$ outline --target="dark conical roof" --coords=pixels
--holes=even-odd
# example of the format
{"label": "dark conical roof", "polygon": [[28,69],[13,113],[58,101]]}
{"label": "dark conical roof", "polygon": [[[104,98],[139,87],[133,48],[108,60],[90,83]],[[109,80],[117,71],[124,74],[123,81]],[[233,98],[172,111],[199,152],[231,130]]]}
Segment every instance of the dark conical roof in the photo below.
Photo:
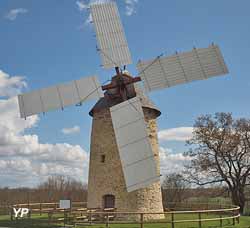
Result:
{"label": "dark conical roof", "polygon": [[[90,116],[93,116],[94,112],[97,112],[103,109],[109,108],[113,106],[122,102],[120,98],[114,98],[109,96],[107,92],[105,92],[105,96],[98,101],[94,106],[89,113]],[[140,87],[136,85],[135,88],[137,98],[138,97],[139,97],[142,104],[142,107],[145,108],[153,109],[155,112],[157,117],[161,115],[161,113],[160,111],[150,99],[145,95]]]}

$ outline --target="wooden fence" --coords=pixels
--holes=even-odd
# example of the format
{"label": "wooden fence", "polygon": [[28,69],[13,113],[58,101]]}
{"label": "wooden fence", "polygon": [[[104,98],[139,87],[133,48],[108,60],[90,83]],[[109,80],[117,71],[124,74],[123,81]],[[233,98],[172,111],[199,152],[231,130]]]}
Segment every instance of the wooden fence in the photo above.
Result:
{"label": "wooden fence", "polygon": [[[55,210],[59,209],[59,202],[53,202],[51,203],[30,203],[18,204],[12,205],[12,209],[13,207],[20,208],[28,208],[33,212],[39,212],[40,214],[45,211],[45,212],[53,210]],[[81,208],[87,208],[87,202],[72,202],[71,204],[71,208],[74,210]]]}
{"label": "wooden fence", "polygon": [[[221,209],[199,210],[168,211],[160,213],[151,213],[119,212],[114,209],[105,210],[97,209],[92,209],[90,210],[86,208],[86,202],[72,202],[72,206],[71,209],[63,210],[59,208],[59,203],[41,203],[23,204],[13,205],[13,207],[20,208],[30,208],[30,213],[27,219],[32,219],[32,215],[42,215],[47,214],[48,218],[47,222],[50,224],[60,222],[64,222],[64,224],[70,224],[76,227],[79,225],[90,226],[94,224],[102,224],[109,228],[111,224],[136,224],[142,228],[147,224],[159,223],[170,224],[171,228],[175,228],[176,224],[183,223],[193,223],[197,224],[197,227],[202,228],[202,225],[207,222],[218,222],[219,227],[223,227],[223,221],[226,220],[231,221],[232,226],[239,222],[240,215],[239,212],[240,207],[225,205],[224,206],[220,205]],[[156,221],[147,218],[157,216],[158,218],[160,214],[164,218]],[[10,208],[10,220],[16,220],[13,216],[12,208]],[[189,219],[183,219],[180,217],[186,217]],[[57,217],[52,216],[57,214]]]}
{"label": "wooden fence", "polygon": [[[123,212],[125,213],[117,212],[89,212],[81,214],[87,219],[84,221],[73,222],[74,225],[82,225],[105,224],[107,228],[112,224],[139,224],[141,228],[142,228],[147,224],[151,224],[155,223],[160,224],[171,224],[171,228],[175,228],[175,224],[180,223],[197,223],[197,227],[202,228],[202,224],[206,222],[217,221],[219,222],[219,226],[223,228],[223,220],[230,220],[233,222],[230,224],[234,225],[239,222],[240,213],[232,213],[232,215],[223,217],[221,214],[219,217],[207,218],[202,218],[202,214],[213,213],[224,212],[222,213],[229,212],[234,212],[239,210],[239,208],[230,208],[232,209],[220,210],[212,210],[206,211],[208,210],[196,211],[176,211],[160,213],[145,213]],[[157,215],[164,215],[165,218],[169,217],[169,220],[164,219],[155,221],[151,220],[145,220],[144,218],[148,216],[148,215],[152,216]],[[175,219],[175,215],[186,215],[188,214],[197,215],[197,219]],[[115,220],[114,218],[119,217],[129,217],[131,216],[133,217],[136,216],[139,218],[138,220],[126,221]],[[103,218],[99,220],[95,220],[97,216]]]}

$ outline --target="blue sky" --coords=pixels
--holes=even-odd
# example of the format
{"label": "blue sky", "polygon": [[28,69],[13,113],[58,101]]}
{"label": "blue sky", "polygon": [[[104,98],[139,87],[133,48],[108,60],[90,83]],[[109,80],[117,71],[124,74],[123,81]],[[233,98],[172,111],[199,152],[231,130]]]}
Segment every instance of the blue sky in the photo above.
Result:
{"label": "blue sky", "polygon": [[[190,50],[195,46],[199,48],[208,46],[213,42],[219,45],[230,72],[226,77],[220,77],[179,86],[153,93],[149,95],[162,112],[158,122],[160,130],[183,127],[191,127],[196,117],[202,114],[221,112],[232,112],[235,117],[249,117],[250,113],[249,98],[250,83],[249,76],[250,28],[250,1],[244,0],[239,1],[217,0],[204,1],[194,0],[185,1],[181,0],[159,0],[155,1],[143,0],[135,1],[132,14],[127,16],[125,0],[117,0],[134,64],[127,67],[133,75],[137,74],[135,66],[139,59],[148,59],[153,58],[162,53],[173,54],[176,50],[180,52]],[[96,42],[92,25],[85,23],[89,15],[87,10],[80,11],[75,0],[48,1],[16,0],[0,0],[0,7],[0,70],[10,75],[16,75],[25,76],[25,80],[28,86],[23,92],[77,79],[83,76],[98,75],[102,83],[110,78],[114,72],[102,69],[99,55],[96,51]],[[38,136],[40,143],[45,144],[67,143],[71,145],[79,145],[88,152],[91,126],[91,118],[87,115],[94,102],[89,102],[80,107],[72,107],[62,111],[51,112],[41,117],[31,129],[25,128],[25,134]],[[181,153],[187,149],[181,140],[161,140],[161,146],[168,149],[173,153]],[[75,125],[80,127],[75,134],[63,134],[61,129],[74,127]],[[12,9],[26,9],[17,14],[15,18],[8,16]],[[80,1],[85,4],[89,1]]]}

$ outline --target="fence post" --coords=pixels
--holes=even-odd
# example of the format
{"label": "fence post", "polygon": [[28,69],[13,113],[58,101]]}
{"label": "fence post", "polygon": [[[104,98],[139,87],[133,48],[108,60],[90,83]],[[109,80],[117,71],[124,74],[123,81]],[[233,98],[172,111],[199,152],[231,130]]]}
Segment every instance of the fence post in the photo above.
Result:
{"label": "fence post", "polygon": [[222,215],[220,215],[220,227],[223,227]]}
{"label": "fence post", "polygon": [[[240,221],[240,217],[239,215],[237,218],[237,222],[239,225]],[[236,211],[237,215],[241,214],[240,213],[240,211],[238,210]]]}
{"label": "fence post", "polygon": [[198,215],[199,221],[199,228],[202,228],[201,219],[201,213],[199,211]]}
{"label": "fence post", "polygon": [[90,217],[90,225],[92,225],[92,213],[90,209],[90,215],[89,213]]}
{"label": "fence post", "polygon": [[174,220],[174,213],[172,211],[171,216],[171,227],[174,228],[175,225]]}
{"label": "fence post", "polygon": [[29,209],[28,216],[29,220],[31,217],[31,212],[32,214],[31,209]]}
{"label": "fence post", "polygon": [[48,227],[50,224],[51,215],[49,214],[52,212],[48,212]]}
{"label": "fence post", "polygon": [[145,227],[144,226],[144,214],[142,212],[140,215],[140,220],[141,228]]}
{"label": "fence post", "polygon": [[40,201],[40,217],[42,213],[42,203]]}
{"label": "fence post", "polygon": [[238,225],[240,222],[240,217],[239,216],[236,218],[237,220]]}
{"label": "fence post", "polygon": [[11,217],[11,221],[13,221],[13,207],[11,207],[10,212]]}
{"label": "fence post", "polygon": [[29,209],[28,216],[31,227],[32,225],[32,221],[31,216],[32,218],[32,213],[31,209]]}
{"label": "fence post", "polygon": [[64,209],[64,228],[65,228],[66,222],[66,209]]}
{"label": "fence post", "polygon": [[106,227],[108,228],[109,226],[109,214],[105,215],[107,216],[106,221]]}

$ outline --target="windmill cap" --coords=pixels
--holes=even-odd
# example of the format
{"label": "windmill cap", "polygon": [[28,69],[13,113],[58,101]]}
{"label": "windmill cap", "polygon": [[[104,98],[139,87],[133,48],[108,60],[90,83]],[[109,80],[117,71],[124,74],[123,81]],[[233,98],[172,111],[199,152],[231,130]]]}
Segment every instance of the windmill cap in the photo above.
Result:
{"label": "windmill cap", "polygon": [[[109,108],[122,102],[121,99],[117,98],[112,98],[109,96],[107,90],[104,97],[98,100],[98,101],[91,110],[90,109],[89,115],[93,117],[93,114],[102,110],[105,109]],[[156,107],[154,103],[145,95],[140,86],[137,82],[136,84],[133,84],[134,88],[135,88],[136,96],[139,97],[140,100],[143,108],[147,108],[153,110],[155,113],[156,117],[159,117],[161,114],[160,110]],[[128,76],[127,74],[126,76]]]}

